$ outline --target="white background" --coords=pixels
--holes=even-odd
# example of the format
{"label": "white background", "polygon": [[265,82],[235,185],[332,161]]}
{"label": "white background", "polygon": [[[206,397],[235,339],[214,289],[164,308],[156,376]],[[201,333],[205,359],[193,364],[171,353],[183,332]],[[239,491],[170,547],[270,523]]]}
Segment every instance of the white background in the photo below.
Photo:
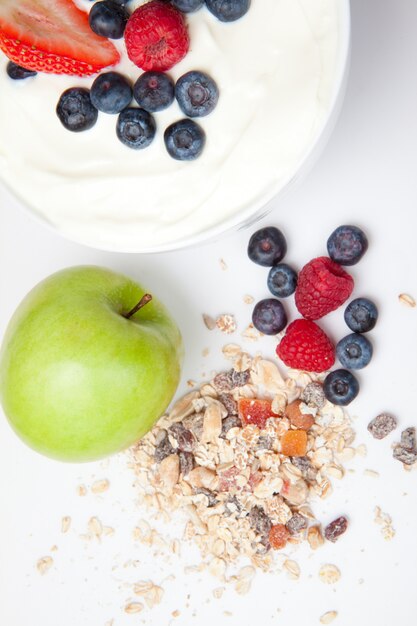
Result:
{"label": "white background", "polygon": [[[250,594],[241,598],[231,589],[219,600],[212,599],[212,589],[219,585],[209,575],[183,573],[185,558],[168,560],[131,541],[132,528],[145,514],[134,505],[133,477],[122,454],[106,463],[78,466],[55,463],[30,451],[13,435],[5,419],[0,419],[0,623],[9,626],[103,626],[113,618],[115,626],[130,624],[237,624],[244,626],[255,624],[316,624],[324,611],[338,610],[338,626],[387,626],[416,623],[417,500],[416,472],[407,473],[392,459],[390,446],[400,432],[381,442],[374,441],[366,431],[367,422],[383,409],[396,414],[402,427],[417,425],[416,397],[417,387],[417,310],[404,307],[397,300],[401,291],[417,295],[416,205],[417,87],[417,4],[412,0],[353,0],[353,57],[347,96],[338,125],[324,154],[300,188],[279,203],[262,223],[278,225],[286,234],[289,246],[288,261],[299,267],[310,258],[325,253],[326,236],[340,223],[356,223],[367,231],[371,246],[364,260],[352,270],[356,281],[355,295],[372,296],[380,306],[380,321],[372,336],[376,353],[372,364],[360,374],[361,394],[352,406],[359,442],[368,445],[368,457],[351,462],[352,473],[335,487],[334,495],[315,509],[326,523],[343,512],[352,520],[349,531],[336,545],[329,545],[312,555],[305,549],[294,554],[302,569],[300,581],[289,580],[284,573],[257,576]],[[123,255],[95,251],[67,242],[27,216],[4,190],[0,189],[0,336],[19,301],[35,283],[54,271],[72,264],[98,264],[122,271],[143,282],[168,305],[182,327],[187,352],[181,392],[185,391],[188,378],[199,379],[215,368],[226,367],[220,349],[226,337],[205,329],[200,314],[235,313],[240,328],[233,341],[242,342],[239,334],[250,321],[251,308],[242,303],[244,294],[266,298],[266,270],[251,264],[245,256],[249,230],[197,249],[155,256]],[[124,615],[123,606],[132,597],[131,582],[151,578],[165,587],[164,601],[158,608],[135,615]],[[92,514],[116,529],[115,535],[91,544],[80,538]],[[373,519],[376,504],[392,515],[396,537],[385,543]],[[111,479],[111,488],[104,496],[77,496],[77,484],[90,485],[94,477]],[[332,587],[318,581],[318,568],[327,561],[339,565],[342,580]],[[325,326],[335,339],[346,333],[340,311],[326,317]],[[37,558],[49,554],[54,555],[54,567],[42,578],[35,569]],[[268,338],[244,347],[273,355],[274,341]],[[60,533],[61,516],[70,515],[74,521],[67,536]],[[379,472],[377,479],[363,473],[368,467]],[[203,348],[210,347],[209,357],[202,357]],[[190,554],[187,562],[197,563],[197,556]],[[226,261],[227,269],[223,271],[219,259]],[[178,608],[180,616],[170,616]]]}

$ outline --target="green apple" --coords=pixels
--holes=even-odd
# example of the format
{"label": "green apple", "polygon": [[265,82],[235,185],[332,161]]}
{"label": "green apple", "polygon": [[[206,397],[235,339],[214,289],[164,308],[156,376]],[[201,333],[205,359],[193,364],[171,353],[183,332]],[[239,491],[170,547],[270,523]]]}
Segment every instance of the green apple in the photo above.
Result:
{"label": "green apple", "polygon": [[154,298],[149,302],[144,289],[127,277],[99,267],[81,266],[66,269],[50,276],[40,283],[27,295],[14,314],[7,329],[0,353],[0,396],[5,413],[15,431],[30,446],[49,457],[70,461],[86,461],[98,459],[126,448],[145,434],[163,413],[173,397],[179,381],[182,357],[182,342],[179,329],[163,305]]}

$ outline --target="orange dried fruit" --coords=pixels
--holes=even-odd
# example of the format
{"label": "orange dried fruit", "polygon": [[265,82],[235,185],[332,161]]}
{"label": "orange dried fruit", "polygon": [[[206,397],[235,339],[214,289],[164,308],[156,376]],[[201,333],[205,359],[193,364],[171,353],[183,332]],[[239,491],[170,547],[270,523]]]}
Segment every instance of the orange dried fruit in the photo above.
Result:
{"label": "orange dried fruit", "polygon": [[307,434],[305,430],[300,429],[298,430],[288,430],[281,438],[281,454],[288,456],[305,456],[307,451]]}
{"label": "orange dried fruit", "polygon": [[238,402],[238,413],[243,425],[254,424],[261,429],[265,428],[267,419],[270,417],[276,417],[278,416],[272,412],[272,403],[270,400],[260,399],[240,398]]}
{"label": "orange dried fruit", "polygon": [[309,430],[315,422],[315,417],[311,414],[305,414],[301,411],[300,406],[304,403],[300,400],[296,400],[291,403],[287,405],[285,412],[286,417],[288,418],[293,427],[305,430]]}
{"label": "orange dried fruit", "polygon": [[269,541],[272,548],[277,550],[285,547],[290,534],[288,530],[284,524],[278,524],[272,526],[269,533]]}

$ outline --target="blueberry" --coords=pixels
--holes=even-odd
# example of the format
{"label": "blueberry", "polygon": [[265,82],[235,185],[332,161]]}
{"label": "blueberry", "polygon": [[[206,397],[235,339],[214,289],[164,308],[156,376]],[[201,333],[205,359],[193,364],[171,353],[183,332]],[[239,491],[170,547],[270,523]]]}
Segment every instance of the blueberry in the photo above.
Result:
{"label": "blueberry", "polygon": [[378,316],[378,311],[376,305],[368,299],[364,298],[357,298],[350,303],[346,308],[344,314],[344,318],[347,325],[350,329],[356,333],[363,333],[372,330],[376,324]]}
{"label": "blueberry", "polygon": [[250,9],[251,0],[206,0],[207,7],[210,12],[221,21],[228,22],[236,20],[242,17]]}
{"label": "blueberry", "polygon": [[198,71],[190,71],[179,78],[175,87],[175,96],[182,111],[189,117],[200,117],[205,116],[213,111],[217,104],[219,96],[219,91],[217,86],[213,79],[205,73]]}
{"label": "blueberry", "polygon": [[112,39],[119,39],[123,37],[126,24],[129,18],[129,14],[125,7],[114,0],[102,0],[93,5],[89,14],[89,23],[92,30],[98,35]]}
{"label": "blueberry", "polygon": [[128,80],[122,75],[116,72],[106,72],[99,75],[94,81],[91,87],[90,95],[91,101],[96,108],[104,113],[113,114],[119,113],[130,104],[132,97],[132,89]]}
{"label": "blueberry", "polygon": [[205,134],[202,128],[192,120],[184,119],[172,124],[165,130],[164,137],[166,148],[171,157],[177,160],[193,160],[199,157],[203,150],[205,143]]}
{"label": "blueberry", "polygon": [[355,399],[359,392],[359,383],[353,374],[347,370],[343,369],[339,369],[329,373],[325,379],[323,385],[324,393],[328,401],[336,405],[346,406]]}
{"label": "blueberry", "polygon": [[89,89],[81,88],[70,88],[63,92],[58,102],[56,110],[58,117],[65,128],[74,132],[78,132],[90,129],[96,123],[98,115],[98,111],[91,101]]}
{"label": "blueberry", "polygon": [[6,71],[9,77],[14,80],[20,80],[25,79],[29,77],[35,76],[38,72],[31,70],[27,69],[11,61],[9,61],[6,68]]}
{"label": "blueberry", "polygon": [[252,316],[252,320],[253,324],[258,331],[266,335],[275,335],[282,331],[287,326],[287,316],[284,308],[282,304],[279,300],[273,298],[269,298],[260,301],[255,305]]}
{"label": "blueberry", "polygon": [[267,285],[271,293],[275,296],[280,298],[284,298],[292,295],[295,291],[297,283],[297,273],[291,267],[284,263],[280,263],[272,267],[269,272],[267,281]]}
{"label": "blueberry", "polygon": [[341,364],[348,369],[362,369],[368,365],[372,357],[373,350],[372,345],[367,338],[360,334],[353,333],[340,340],[336,347],[336,353]]}
{"label": "blueberry", "polygon": [[172,5],[176,7],[179,10],[186,13],[193,12],[201,8],[204,4],[204,0],[171,0]]}
{"label": "blueberry", "polygon": [[160,111],[166,108],[173,102],[175,89],[173,80],[167,74],[160,72],[149,71],[142,74],[135,83],[133,90],[133,95],[139,106],[151,112],[155,112]]}
{"label": "blueberry", "polygon": [[250,238],[247,252],[250,259],[254,262],[260,265],[270,267],[279,263],[285,255],[287,250],[287,246],[285,238],[281,231],[274,227],[266,227],[255,232]]}
{"label": "blueberry", "polygon": [[330,258],[341,265],[350,266],[358,263],[368,248],[368,241],[364,232],[359,227],[348,225],[344,225],[337,228],[330,236],[327,242],[327,248]]}
{"label": "blueberry", "polygon": [[121,142],[130,148],[137,149],[143,149],[150,145],[154,138],[156,130],[156,125],[153,116],[148,112],[142,109],[129,107],[125,109],[119,114],[117,122],[116,131],[117,135]]}

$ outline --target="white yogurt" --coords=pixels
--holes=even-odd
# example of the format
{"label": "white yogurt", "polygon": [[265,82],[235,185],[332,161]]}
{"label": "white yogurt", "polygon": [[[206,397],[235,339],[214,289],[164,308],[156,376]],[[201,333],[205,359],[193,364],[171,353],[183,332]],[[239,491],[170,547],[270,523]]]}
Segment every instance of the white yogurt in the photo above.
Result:
{"label": "white yogurt", "polygon": [[[9,80],[5,72],[6,59],[2,56],[0,71],[0,178],[27,204],[69,238],[94,246],[121,251],[137,251],[172,245],[207,229],[250,207],[260,207],[288,182],[313,143],[328,113],[333,91],[338,56],[340,5],[334,0],[254,0],[245,18],[225,25],[204,9],[188,16],[191,44],[189,54],[169,72],[175,79],[193,68],[205,71],[215,79],[220,89],[219,103],[213,113],[199,120],[208,137],[203,154],[193,162],[179,162],[168,156],[163,141],[163,131],[171,123],[184,117],[176,103],[156,115],[157,135],[149,148],[136,151],[122,145],[115,135],[116,116],[101,113],[97,123],[90,131],[73,134],[63,128],[54,111],[61,92],[71,86],[89,86],[93,80],[44,74],[21,82]],[[117,68],[135,80],[141,72],[125,58]]]}

